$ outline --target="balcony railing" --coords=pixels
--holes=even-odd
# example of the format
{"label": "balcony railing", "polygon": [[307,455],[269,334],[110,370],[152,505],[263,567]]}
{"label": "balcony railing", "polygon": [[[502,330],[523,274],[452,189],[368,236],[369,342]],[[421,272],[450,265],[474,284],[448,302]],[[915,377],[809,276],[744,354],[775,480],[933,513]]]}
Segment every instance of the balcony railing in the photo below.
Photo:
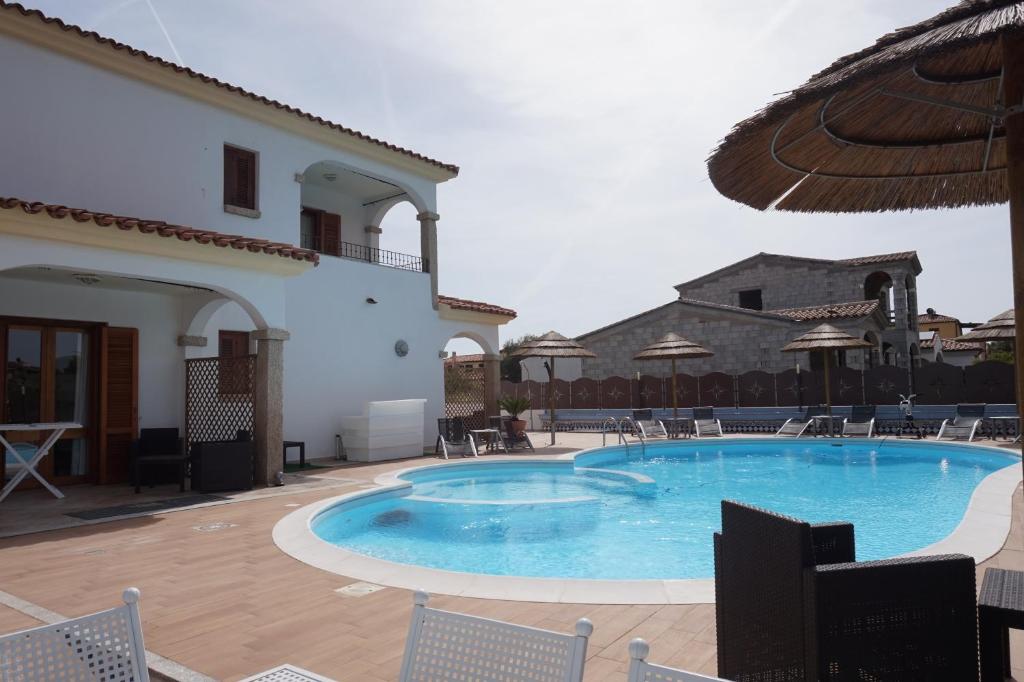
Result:
{"label": "balcony railing", "polygon": [[421,257],[345,242],[341,242],[339,255],[344,258],[353,259],[393,268],[417,272],[423,272],[423,266]]}

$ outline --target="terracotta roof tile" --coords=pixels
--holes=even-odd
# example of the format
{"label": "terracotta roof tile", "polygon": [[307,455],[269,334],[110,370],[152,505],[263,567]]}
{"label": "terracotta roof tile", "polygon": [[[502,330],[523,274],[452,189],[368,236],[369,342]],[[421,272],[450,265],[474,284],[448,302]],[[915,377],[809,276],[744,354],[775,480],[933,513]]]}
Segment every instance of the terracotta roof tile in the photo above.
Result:
{"label": "terracotta roof tile", "polygon": [[227,91],[279,110],[282,110],[347,135],[379,146],[443,169],[457,175],[459,171],[458,166],[444,163],[408,149],[389,143],[275,100],[259,95],[213,77],[179,65],[99,34],[65,22],[55,17],[50,17],[35,9],[29,9],[20,4],[0,0],[0,10],[16,11],[27,17],[33,17],[44,23],[54,25],[64,31],[84,39],[92,39],[98,44],[107,46],[132,58],[142,59],[204,83]]}
{"label": "terracotta roof tile", "polygon": [[860,301],[796,308],[774,310],[769,312],[781,315],[797,321],[808,321],[838,319],[848,319],[864,317],[873,314],[879,307],[878,300]]}
{"label": "terracotta roof tile", "polygon": [[867,265],[894,262],[898,262],[915,259],[917,255],[916,251],[906,251],[886,254],[882,254],[838,260],[834,262],[849,265]]}
{"label": "terracotta roof tile", "polygon": [[949,339],[941,339],[943,353],[944,352],[968,351],[981,352],[984,348],[984,343],[974,342],[966,342]]}
{"label": "terracotta roof tile", "polygon": [[175,237],[181,241],[193,241],[201,245],[210,245],[271,255],[311,262],[315,265],[319,263],[319,254],[314,251],[297,247],[290,244],[206,230],[163,222],[115,215],[59,205],[30,202],[15,198],[0,197],[0,208],[8,210],[20,209],[29,214],[45,213],[54,219],[70,218],[77,223],[91,222],[100,227],[114,227],[123,231],[136,230],[144,234],[151,234],[166,238]]}
{"label": "terracotta roof tile", "polygon": [[926,313],[918,315],[918,323],[941,322],[958,322],[960,321],[956,318],[936,313],[935,315]]}
{"label": "terracotta roof tile", "polygon": [[488,303],[439,295],[438,298],[439,303],[447,305],[454,309],[492,314],[515,318],[517,315],[516,311],[506,308]]}

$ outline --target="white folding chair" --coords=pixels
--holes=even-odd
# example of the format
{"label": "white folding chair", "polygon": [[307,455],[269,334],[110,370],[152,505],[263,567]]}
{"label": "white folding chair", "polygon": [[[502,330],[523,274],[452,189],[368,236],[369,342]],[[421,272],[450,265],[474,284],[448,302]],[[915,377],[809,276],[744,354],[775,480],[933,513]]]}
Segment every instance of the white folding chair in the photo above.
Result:
{"label": "white folding chair", "polygon": [[720,420],[714,417],[713,408],[694,407],[693,411],[695,434],[698,438],[709,436],[724,436]]}
{"label": "white folding chair", "polygon": [[149,682],[149,678],[138,605],[140,594],[137,588],[128,588],[122,594],[125,605],[54,624],[45,625],[0,636],[0,679],[13,681],[56,680],[117,680],[121,682]]}
{"label": "white folding chair", "polygon": [[649,646],[642,638],[636,638],[629,643],[630,663],[628,677],[628,682],[727,682],[721,678],[713,677],[662,666],[651,664],[646,661],[649,651]]}
{"label": "white folding chair", "polygon": [[593,627],[588,619],[577,620],[575,636],[426,607],[430,595],[418,590],[414,596],[414,608],[398,682],[436,682],[442,680],[471,680],[475,682],[504,682],[510,680],[528,680],[532,682],[582,682],[587,643]]}
{"label": "white folding chair", "polygon": [[807,429],[813,422],[813,420],[805,420],[801,418],[789,418],[775,434],[775,436],[787,436],[798,437],[802,436]]}
{"label": "white folding chair", "polygon": [[984,416],[985,404],[958,404],[955,416],[952,420],[948,419],[944,420],[936,437],[937,441],[944,438],[957,439],[964,438],[969,442],[974,439],[977,429]]}

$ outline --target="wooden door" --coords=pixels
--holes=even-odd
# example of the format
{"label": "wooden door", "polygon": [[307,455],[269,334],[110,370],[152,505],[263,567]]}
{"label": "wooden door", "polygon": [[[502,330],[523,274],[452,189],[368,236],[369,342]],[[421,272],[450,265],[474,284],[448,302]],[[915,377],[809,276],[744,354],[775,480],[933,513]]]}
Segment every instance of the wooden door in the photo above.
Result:
{"label": "wooden door", "polygon": [[129,478],[129,454],[132,440],[137,436],[138,416],[138,329],[106,327],[101,330],[100,359],[100,410],[98,436],[99,448],[99,484],[126,482]]}

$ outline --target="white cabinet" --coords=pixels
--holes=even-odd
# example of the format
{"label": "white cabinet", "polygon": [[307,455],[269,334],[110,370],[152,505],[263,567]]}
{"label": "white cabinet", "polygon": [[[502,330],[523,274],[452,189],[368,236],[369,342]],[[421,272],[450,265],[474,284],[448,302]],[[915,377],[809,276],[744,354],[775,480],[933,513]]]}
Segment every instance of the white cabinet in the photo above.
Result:
{"label": "white cabinet", "polygon": [[342,434],[348,459],[353,461],[369,462],[422,456],[424,449],[424,407],[427,399],[408,399],[404,400],[367,402],[362,415],[342,417]]}

